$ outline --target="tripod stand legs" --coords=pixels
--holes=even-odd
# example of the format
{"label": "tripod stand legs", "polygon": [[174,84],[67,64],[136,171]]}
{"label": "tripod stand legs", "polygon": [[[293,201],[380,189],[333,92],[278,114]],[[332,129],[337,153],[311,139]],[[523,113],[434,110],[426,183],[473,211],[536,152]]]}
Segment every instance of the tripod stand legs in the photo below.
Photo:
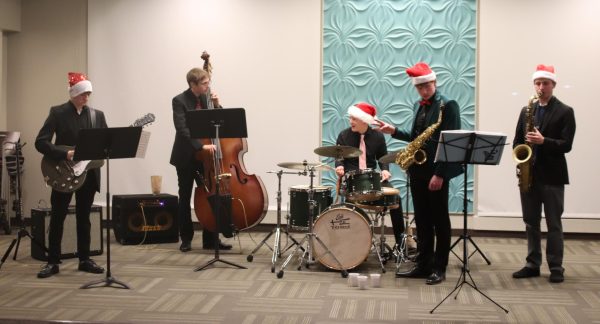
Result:
{"label": "tripod stand legs", "polygon": [[85,289],[101,287],[109,287],[125,289],[130,289],[130,287],[126,284],[120,281],[108,274],[105,278],[90,282],[85,284],[80,287],[80,289]]}
{"label": "tripod stand legs", "polygon": [[[248,256],[247,259],[248,262],[252,262],[255,253],[264,245],[268,246],[272,250],[271,267],[271,272],[274,273],[277,260],[282,254],[284,252],[290,248],[295,245],[299,245],[298,241],[290,235],[286,230],[282,230],[280,226],[276,226],[257,246]],[[282,253],[281,244],[281,235],[282,231],[292,242],[292,243],[284,248]],[[274,234],[275,234],[273,249],[265,242]]]}
{"label": "tripod stand legs", "polygon": [[[508,314],[509,311],[500,305],[480,290],[477,287],[473,279],[470,274],[470,271],[465,264],[462,268],[462,272],[454,289],[435,306],[430,312],[430,315],[447,299],[456,291],[455,299],[457,299],[458,294],[462,288],[464,284],[468,285],[494,304]],[[466,278],[467,274],[472,282],[468,282]]]}
{"label": "tripod stand legs", "polygon": [[470,235],[460,235],[460,237],[451,245],[450,250],[459,260],[463,261],[453,250],[454,247],[462,240],[468,240],[475,248],[475,250],[468,255],[467,258],[470,259],[474,254],[478,252],[486,262],[489,265],[491,265],[491,261],[489,260],[478,246],[473,240]]}
{"label": "tripod stand legs", "polygon": [[[341,275],[344,279],[348,276],[348,272],[337,258],[319,237],[314,233],[310,232],[305,234],[304,238],[300,241],[294,250],[283,263],[277,275],[278,278],[282,278],[284,274],[284,270],[298,250],[302,249],[304,251],[301,256],[300,254],[298,270],[300,270],[303,262],[308,266],[312,260],[311,245],[310,247],[311,242],[315,242],[311,238],[315,239],[325,251],[324,255],[330,254],[341,270]],[[307,243],[306,249],[302,248],[305,242]]]}
{"label": "tripod stand legs", "polygon": [[15,252],[13,256],[13,260],[16,260],[21,239],[24,237],[28,237],[31,240],[32,244],[36,244],[39,248],[43,250],[47,253],[48,251],[46,247],[37,242],[25,228],[26,227],[22,227],[17,234],[17,236],[11,243],[2,258],[0,262],[0,269],[6,260],[9,256],[13,248],[15,248]]}

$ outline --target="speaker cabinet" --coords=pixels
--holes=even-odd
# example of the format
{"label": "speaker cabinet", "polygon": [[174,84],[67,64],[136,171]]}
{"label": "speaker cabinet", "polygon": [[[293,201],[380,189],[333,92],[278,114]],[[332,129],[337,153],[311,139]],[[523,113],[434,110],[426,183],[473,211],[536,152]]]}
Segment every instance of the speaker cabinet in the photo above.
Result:
{"label": "speaker cabinet", "polygon": [[[75,206],[70,206],[64,222],[63,235],[61,243],[61,259],[72,258],[77,257],[77,239]],[[51,208],[36,208],[31,210],[31,234],[34,240],[47,248],[48,244],[49,228],[51,212]],[[91,228],[90,233],[91,238],[90,245],[90,256],[99,255],[103,253],[103,240],[101,222],[102,224],[102,207],[97,205],[93,205],[91,210],[90,217]],[[31,256],[38,260],[47,261],[47,253],[36,244],[31,242]]]}
{"label": "speaker cabinet", "polygon": [[179,230],[177,213],[178,205],[178,197],[173,195],[163,194],[156,195],[150,194],[145,194],[141,195],[114,195],[112,201],[112,221],[114,233],[117,241],[124,245],[154,243],[171,243],[179,241]]}

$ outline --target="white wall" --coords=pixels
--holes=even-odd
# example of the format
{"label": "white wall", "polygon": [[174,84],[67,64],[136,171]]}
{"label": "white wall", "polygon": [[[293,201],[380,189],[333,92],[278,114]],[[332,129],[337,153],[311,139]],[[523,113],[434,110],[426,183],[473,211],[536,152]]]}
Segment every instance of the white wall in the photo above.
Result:
{"label": "white wall", "polygon": [[[571,185],[566,186],[565,218],[599,218],[600,206],[596,200],[595,183],[600,179],[595,166],[599,157],[594,129],[597,125],[598,112],[595,108],[596,75],[600,74],[600,43],[596,34],[600,27],[600,21],[597,16],[600,11],[600,2],[592,0],[562,1],[532,0],[528,1],[506,0],[502,1],[480,1],[479,27],[478,112],[480,130],[499,131],[508,134],[511,143],[515,131],[517,116],[533,92],[531,76],[537,64],[555,64],[558,82],[554,93],[560,100],[574,108],[577,126],[573,149],[567,156]],[[511,146],[506,148],[501,166],[479,166],[478,182],[478,214],[485,216],[521,216],[520,205]]]}
{"label": "white wall", "polygon": [[[117,161],[111,165],[111,194],[150,192],[150,174],[163,175],[163,191],[177,195],[177,182],[175,168],[168,163],[175,132],[172,119],[171,99],[188,87],[184,76],[191,67],[202,67],[201,53],[205,50],[209,52],[213,68],[212,91],[220,96],[222,104],[226,107],[242,107],[246,109],[249,151],[244,160],[248,171],[261,177],[267,188],[271,208],[275,210],[277,177],[265,171],[277,169],[276,163],[287,161],[318,160],[312,150],[319,146],[320,114],[320,22],[321,12],[320,1],[314,0],[277,1],[273,0],[245,1],[204,1],[184,0],[168,1],[154,0],[141,2],[133,0],[91,1],[89,5],[89,74],[94,86],[92,104],[107,113],[109,126],[126,126],[136,118],[148,112],[154,113],[158,121],[146,129],[152,133],[146,159]],[[295,176],[285,176],[284,191],[289,185],[305,183],[309,180]]]}
{"label": "white wall", "polygon": [[[23,2],[22,32],[7,36],[8,127],[24,133],[27,172],[24,180],[26,211],[49,196],[49,190],[42,185],[39,164],[41,157],[33,148],[33,141],[51,105],[67,100],[65,73],[71,70],[88,71],[94,85],[93,105],[106,111],[110,126],[125,126],[147,111],[155,113],[158,121],[147,129],[153,133],[146,159],[116,161],[111,164],[111,194],[149,192],[149,176],[156,173],[164,176],[164,192],[176,193],[175,170],[168,163],[174,132],[171,117],[170,99],[185,88],[185,74],[190,67],[202,65],[200,55],[203,50],[211,52],[214,69],[214,91],[218,93],[226,107],[244,107],[247,111],[250,150],[244,160],[249,171],[260,176],[266,184],[271,208],[275,206],[276,176],[265,171],[278,169],[275,164],[286,161],[318,160],[311,150],[320,145],[320,118],[321,0],[194,1],[190,0],[150,1],[121,0],[89,1],[89,12],[86,3],[78,0],[29,0]],[[600,45],[594,38],[600,23],[592,18],[600,6],[595,0],[551,1],[487,1],[479,1],[478,69],[478,129],[505,132],[512,139],[518,112],[532,92],[530,77],[536,63],[556,64],[559,81],[556,96],[575,108],[578,126],[573,150],[568,156],[572,184],[567,187],[566,217],[599,217],[599,208],[594,202],[595,184],[599,178],[592,163],[598,157],[593,130],[599,115],[594,108],[594,80],[600,69],[597,59]],[[479,166],[476,190],[478,216],[469,224],[476,228],[522,230],[514,166],[507,147],[501,166]],[[597,221],[585,220],[574,227],[564,226],[568,231],[598,232]],[[306,177],[285,175],[282,186],[286,202],[288,186],[309,182]],[[97,201],[104,202],[104,194],[97,196]],[[458,219],[455,227],[463,226]]]}

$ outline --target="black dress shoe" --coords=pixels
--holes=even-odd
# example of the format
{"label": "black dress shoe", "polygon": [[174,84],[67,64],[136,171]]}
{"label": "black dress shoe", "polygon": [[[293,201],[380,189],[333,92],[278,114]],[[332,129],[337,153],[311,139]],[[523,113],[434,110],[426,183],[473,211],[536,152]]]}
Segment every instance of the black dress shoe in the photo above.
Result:
{"label": "black dress shoe", "polygon": [[564,281],[564,272],[559,270],[551,270],[551,273],[549,277],[549,282],[554,283],[560,283]]}
{"label": "black dress shoe", "polygon": [[445,272],[441,271],[435,271],[429,275],[426,280],[426,284],[431,285],[439,284],[440,283],[446,279]]}
{"label": "black dress shoe", "polygon": [[86,272],[99,274],[104,272],[104,268],[101,267],[96,264],[94,260],[88,259],[89,260],[84,260],[79,262],[78,270]]}
{"label": "black dress shoe", "polygon": [[427,278],[431,271],[429,271],[421,267],[417,266],[416,266],[411,269],[407,271],[400,271],[396,272],[396,277],[419,278]]}
{"label": "black dress shoe", "polygon": [[37,275],[38,278],[46,278],[58,273],[59,273],[59,267],[57,264],[53,264],[47,263]]}
{"label": "black dress shoe", "polygon": [[518,279],[525,278],[536,277],[540,276],[540,269],[538,268],[534,268],[524,267],[518,271],[514,272],[511,277]]}
{"label": "black dress shoe", "polygon": [[[219,243],[219,250],[230,250],[232,249],[232,245],[220,242]],[[204,244],[203,247],[204,250],[213,250],[214,248],[214,244]]]}
{"label": "black dress shoe", "polygon": [[181,252],[187,252],[191,251],[191,242],[189,241],[182,241],[182,242],[179,248]]}

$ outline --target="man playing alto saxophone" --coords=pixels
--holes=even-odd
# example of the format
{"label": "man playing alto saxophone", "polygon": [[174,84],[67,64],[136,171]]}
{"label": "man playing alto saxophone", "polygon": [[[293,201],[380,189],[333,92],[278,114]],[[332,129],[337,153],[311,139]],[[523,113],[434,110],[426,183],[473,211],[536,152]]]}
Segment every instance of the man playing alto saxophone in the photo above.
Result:
{"label": "man playing alto saxophone", "polygon": [[[576,127],[574,112],[572,108],[564,104],[552,95],[556,84],[556,77],[553,66],[538,65],[532,77],[535,91],[539,99],[533,106],[533,112],[528,114],[527,107],[523,108],[519,117],[513,143],[513,147],[526,143],[532,147],[531,165],[530,169],[531,175],[527,190],[521,190],[520,196],[524,222],[526,226],[528,249],[525,266],[513,274],[513,278],[539,277],[542,259],[541,244],[541,214],[543,205],[546,222],[548,229],[546,252],[547,261],[550,271],[549,282],[558,283],[564,281],[563,254],[563,235],[561,218],[564,208],[564,185],[569,183],[567,164],[565,154],[571,150]],[[534,127],[531,131],[526,131],[527,116],[532,115]]]}
{"label": "man playing alto saxophone", "polygon": [[[451,227],[448,209],[449,180],[463,172],[459,164],[433,163],[440,131],[460,129],[460,118],[458,104],[453,100],[449,100],[436,90],[436,75],[426,63],[421,62],[406,70],[422,100],[415,103],[415,117],[411,131],[407,132],[383,122],[377,130],[387,134],[391,134],[393,138],[408,141],[418,140],[424,142],[421,148],[425,153],[426,159],[418,158],[411,165],[407,166],[413,200],[415,219],[417,230],[417,246],[418,254],[415,266],[408,271],[401,271],[396,273],[396,277],[405,277],[426,278],[426,284],[437,284],[445,280],[445,273],[448,262],[449,250],[451,242]],[[429,138],[424,138],[420,135],[427,130],[431,134]],[[438,121],[440,114],[444,114],[442,118]]]}

